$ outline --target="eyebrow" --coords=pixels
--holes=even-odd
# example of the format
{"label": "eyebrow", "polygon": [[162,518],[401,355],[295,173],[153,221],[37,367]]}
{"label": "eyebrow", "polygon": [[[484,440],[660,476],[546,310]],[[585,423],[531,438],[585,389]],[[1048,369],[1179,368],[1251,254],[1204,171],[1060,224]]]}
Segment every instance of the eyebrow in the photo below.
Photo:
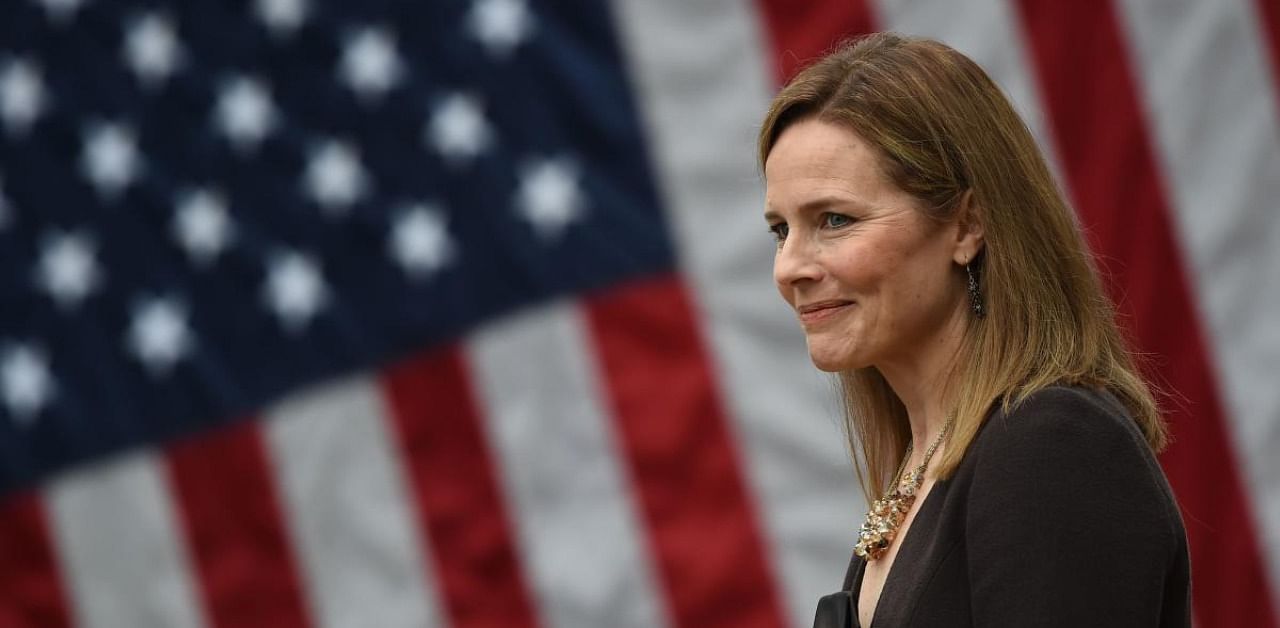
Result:
{"label": "eyebrow", "polygon": [[[868,208],[868,204],[858,200],[846,197],[838,196],[822,196],[802,203],[797,209],[797,213],[808,213],[835,206],[852,206],[858,208]],[[781,215],[777,212],[773,210],[765,210],[764,215],[765,221],[771,221],[781,219]]]}

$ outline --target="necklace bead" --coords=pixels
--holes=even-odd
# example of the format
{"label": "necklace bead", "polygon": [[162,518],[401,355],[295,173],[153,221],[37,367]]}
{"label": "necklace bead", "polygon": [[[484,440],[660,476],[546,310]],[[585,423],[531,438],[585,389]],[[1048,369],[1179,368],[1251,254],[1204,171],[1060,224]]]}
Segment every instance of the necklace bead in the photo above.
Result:
{"label": "necklace bead", "polygon": [[912,450],[909,444],[890,491],[880,499],[874,501],[859,531],[854,550],[855,555],[868,561],[873,561],[883,556],[896,537],[898,530],[915,501],[924,480],[928,464],[936,450],[947,436],[955,418],[954,411],[938,436],[928,449],[921,465],[904,474]]}

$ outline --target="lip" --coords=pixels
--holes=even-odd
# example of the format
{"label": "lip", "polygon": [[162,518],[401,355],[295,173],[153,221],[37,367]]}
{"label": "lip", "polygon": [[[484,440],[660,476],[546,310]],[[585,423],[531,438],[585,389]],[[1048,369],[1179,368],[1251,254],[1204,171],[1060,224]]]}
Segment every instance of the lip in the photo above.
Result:
{"label": "lip", "polygon": [[852,301],[842,300],[827,300],[804,305],[797,308],[797,314],[802,324],[811,324],[820,322],[837,315],[847,307],[854,304]]}

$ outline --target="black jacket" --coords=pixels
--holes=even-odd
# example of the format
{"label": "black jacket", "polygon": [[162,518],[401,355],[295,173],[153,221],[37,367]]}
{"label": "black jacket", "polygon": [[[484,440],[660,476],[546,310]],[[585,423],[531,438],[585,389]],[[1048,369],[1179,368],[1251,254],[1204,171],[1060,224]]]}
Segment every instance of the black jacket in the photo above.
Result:
{"label": "black jacket", "polygon": [[[952,477],[933,485],[905,536],[879,599],[871,628],[924,627],[1179,627],[1190,627],[1190,572],[1186,533],[1169,485],[1137,427],[1112,395],[1078,388],[1056,387],[1037,392],[1007,415],[997,410],[985,423]],[[818,628],[858,626],[856,607],[865,563],[854,557],[841,592],[822,599],[815,624]]]}

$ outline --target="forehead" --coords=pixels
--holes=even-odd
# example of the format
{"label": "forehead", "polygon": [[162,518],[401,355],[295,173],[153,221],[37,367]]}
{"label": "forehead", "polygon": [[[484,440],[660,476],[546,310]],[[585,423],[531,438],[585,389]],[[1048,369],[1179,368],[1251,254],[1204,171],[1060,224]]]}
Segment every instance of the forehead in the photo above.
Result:
{"label": "forehead", "polygon": [[838,193],[860,200],[870,201],[893,187],[883,173],[874,148],[852,130],[844,126],[816,119],[807,119],[792,124],[781,133],[768,157],[765,167],[766,199],[770,206],[777,204],[788,205],[803,201],[805,196]]}

